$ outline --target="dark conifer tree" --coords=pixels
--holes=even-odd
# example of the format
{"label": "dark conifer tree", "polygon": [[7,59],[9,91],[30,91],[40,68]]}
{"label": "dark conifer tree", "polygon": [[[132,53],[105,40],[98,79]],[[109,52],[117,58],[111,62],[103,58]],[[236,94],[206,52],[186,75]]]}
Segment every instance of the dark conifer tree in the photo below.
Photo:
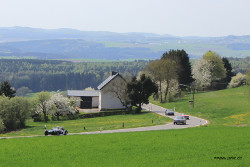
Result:
{"label": "dark conifer tree", "polygon": [[144,74],[142,75],[141,75],[139,80],[136,79],[136,77],[133,77],[131,82],[127,84],[128,92],[128,96],[131,102],[131,105],[137,107],[137,111],[138,113],[141,112],[142,108],[140,107],[144,104],[148,104],[149,102],[149,98],[152,94],[157,92],[158,91],[157,86],[150,78],[145,76],[145,74]]}
{"label": "dark conifer tree", "polygon": [[184,51],[186,50],[171,50],[168,52],[166,52],[163,54],[161,59],[171,59],[175,61],[177,65],[177,71],[179,84],[183,84],[187,85],[191,84],[194,80],[192,77],[192,72],[191,65],[190,63],[188,54]]}
{"label": "dark conifer tree", "polygon": [[227,58],[223,57],[222,60],[224,64],[224,68],[226,69],[226,80],[225,80],[228,84],[230,82],[232,77],[235,75],[232,71],[232,67],[231,64]]}
{"label": "dark conifer tree", "polygon": [[14,97],[16,92],[13,88],[12,89],[10,84],[6,79],[5,81],[1,83],[0,88],[0,94],[2,95],[3,94],[7,97]]}

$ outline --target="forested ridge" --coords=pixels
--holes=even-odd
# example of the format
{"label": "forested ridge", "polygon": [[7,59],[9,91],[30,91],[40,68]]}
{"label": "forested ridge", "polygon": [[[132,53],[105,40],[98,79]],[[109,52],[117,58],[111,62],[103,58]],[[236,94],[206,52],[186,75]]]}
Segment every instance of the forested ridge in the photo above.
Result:
{"label": "forested ridge", "polygon": [[232,65],[234,72],[237,73],[239,72],[244,73],[250,68],[250,57],[240,58],[235,58],[229,57],[231,58],[228,58],[230,62]]}
{"label": "forested ridge", "polygon": [[129,61],[102,62],[87,62],[75,63],[66,61],[52,60],[23,59],[0,59],[0,82],[8,80],[15,89],[17,89],[24,86],[27,87],[34,92],[45,91],[51,91],[73,89],[83,89],[88,87],[92,87],[96,89],[97,86],[110,75],[111,71],[116,71],[120,73],[125,76],[128,75],[135,75],[145,67],[148,62],[143,60]]}

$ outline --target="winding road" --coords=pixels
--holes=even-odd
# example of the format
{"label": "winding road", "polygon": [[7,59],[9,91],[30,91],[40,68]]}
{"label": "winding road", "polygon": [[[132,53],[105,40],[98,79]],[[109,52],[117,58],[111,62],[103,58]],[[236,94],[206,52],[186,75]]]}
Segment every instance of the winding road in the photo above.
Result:
{"label": "winding road", "polygon": [[[80,135],[87,134],[95,134],[112,133],[131,132],[145,131],[160,130],[176,129],[180,129],[192,127],[209,124],[209,121],[196,117],[192,116],[191,115],[189,120],[187,120],[187,125],[174,125],[173,122],[163,125],[152,126],[146,127],[133,128],[125,129],[107,130],[101,131],[103,130],[90,132],[71,133],[67,134],[69,135],[71,135],[82,134]],[[174,119],[174,117],[177,116],[181,115],[181,113],[175,112],[175,116],[167,116],[165,114],[165,110],[166,110],[165,108],[149,103],[151,104],[145,105],[143,105],[142,109],[147,110],[153,112],[160,115],[168,117],[172,119]],[[15,137],[0,137],[0,139],[16,138],[23,137],[39,137],[37,136],[17,136]],[[38,135],[41,136],[45,136],[43,135]]]}

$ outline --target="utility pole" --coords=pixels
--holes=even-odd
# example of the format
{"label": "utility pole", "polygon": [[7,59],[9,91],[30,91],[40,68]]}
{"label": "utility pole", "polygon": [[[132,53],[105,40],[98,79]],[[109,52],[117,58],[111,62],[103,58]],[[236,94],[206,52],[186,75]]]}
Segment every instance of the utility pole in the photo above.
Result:
{"label": "utility pole", "polygon": [[193,109],[194,107],[194,93],[195,89],[193,89]]}
{"label": "utility pole", "polygon": [[[190,99],[189,103],[190,101],[190,108],[192,103],[192,106],[193,110],[194,108],[194,98],[195,88],[192,88],[192,86],[183,84],[179,84],[187,87],[190,89],[190,95],[191,95]],[[192,93],[192,91],[193,91],[193,92]],[[193,95],[192,96],[192,94],[193,94]]]}

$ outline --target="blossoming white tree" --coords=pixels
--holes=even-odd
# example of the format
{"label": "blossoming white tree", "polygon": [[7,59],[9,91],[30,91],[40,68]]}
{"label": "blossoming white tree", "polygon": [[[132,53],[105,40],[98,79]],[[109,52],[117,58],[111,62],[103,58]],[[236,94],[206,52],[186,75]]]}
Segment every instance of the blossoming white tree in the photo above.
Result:
{"label": "blossoming white tree", "polygon": [[75,113],[75,107],[77,106],[73,105],[77,103],[74,103],[71,101],[75,99],[70,99],[66,97],[59,93],[55,93],[57,94],[53,94],[47,104],[49,109],[50,113],[52,113],[57,116],[57,120],[59,120],[59,116],[62,115],[70,114],[71,113]]}
{"label": "blossoming white tree", "polygon": [[197,61],[194,66],[192,71],[193,75],[193,77],[195,80],[195,85],[198,89],[205,88],[209,87],[211,84],[213,77],[211,72],[213,68],[213,65],[208,61],[204,59],[200,59],[202,60]]}
{"label": "blossoming white tree", "polygon": [[236,74],[236,76],[232,77],[232,79],[229,85],[229,88],[233,88],[238,87],[243,85],[246,80],[246,75],[243,74],[239,72],[239,73]]}
{"label": "blossoming white tree", "polygon": [[39,113],[43,113],[45,121],[47,121],[47,118],[46,118],[48,114],[53,114],[57,116],[57,120],[59,120],[59,116],[71,113],[75,113],[75,109],[76,105],[75,99],[71,98],[64,97],[61,93],[57,93],[50,96],[51,95],[47,92],[42,92],[37,95],[37,106],[36,111]]}

